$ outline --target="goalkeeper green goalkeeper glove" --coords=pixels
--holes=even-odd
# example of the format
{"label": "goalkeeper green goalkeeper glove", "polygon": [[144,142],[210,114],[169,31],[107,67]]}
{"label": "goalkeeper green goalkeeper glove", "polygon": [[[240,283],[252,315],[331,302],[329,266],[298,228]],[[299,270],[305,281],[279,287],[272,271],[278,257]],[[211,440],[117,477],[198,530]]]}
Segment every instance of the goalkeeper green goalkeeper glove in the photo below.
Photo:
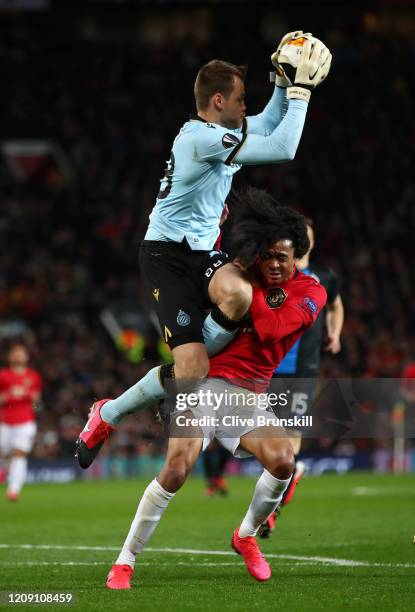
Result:
{"label": "goalkeeper green goalkeeper glove", "polygon": [[276,67],[276,72],[271,73],[271,80],[274,81],[276,86],[285,88],[292,85],[292,83],[285,73],[284,68],[280,65],[279,60],[279,56],[281,52],[282,47],[289,41],[295,38],[306,36],[312,36],[312,33],[304,33],[300,30],[285,34],[281,40],[277,49],[271,56],[271,63]]}
{"label": "goalkeeper green goalkeeper glove", "polygon": [[287,98],[291,99],[295,98],[304,100],[308,102],[311,96],[311,91],[327,77],[331,64],[332,56],[329,50],[320,40],[313,38],[305,41],[294,79],[294,85],[287,88]]}

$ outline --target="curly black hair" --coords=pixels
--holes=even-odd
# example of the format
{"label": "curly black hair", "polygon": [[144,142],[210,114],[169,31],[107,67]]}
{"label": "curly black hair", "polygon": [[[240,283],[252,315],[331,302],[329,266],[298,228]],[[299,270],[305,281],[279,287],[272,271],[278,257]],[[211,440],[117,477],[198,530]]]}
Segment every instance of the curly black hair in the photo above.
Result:
{"label": "curly black hair", "polygon": [[304,216],[290,207],[281,205],[269,194],[265,190],[261,190],[248,186],[238,191],[234,190],[227,200],[230,210],[230,228],[226,248],[232,257],[238,257],[247,269],[251,268],[255,263],[257,256],[263,256],[271,244],[279,240],[287,239],[291,240],[294,250],[294,256],[299,259],[305,255],[310,245],[307,233],[306,220]]}

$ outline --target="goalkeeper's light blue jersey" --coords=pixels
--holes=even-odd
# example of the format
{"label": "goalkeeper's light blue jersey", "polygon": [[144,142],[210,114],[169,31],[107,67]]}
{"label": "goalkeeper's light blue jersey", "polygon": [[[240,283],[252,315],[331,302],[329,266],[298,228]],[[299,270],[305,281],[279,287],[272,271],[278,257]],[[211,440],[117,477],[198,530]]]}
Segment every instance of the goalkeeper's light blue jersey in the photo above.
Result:
{"label": "goalkeeper's light blue jersey", "polygon": [[150,219],[149,227],[145,236],[145,240],[166,240],[182,242],[185,238],[192,250],[212,250],[219,233],[219,223],[226,199],[231,187],[233,175],[245,164],[274,163],[293,159],[300,139],[305,119],[307,105],[306,101],[293,99],[287,104],[285,90],[276,87],[273,95],[262,113],[244,120],[242,128],[232,130],[196,117],[185,123],[174,141],[170,157]]}

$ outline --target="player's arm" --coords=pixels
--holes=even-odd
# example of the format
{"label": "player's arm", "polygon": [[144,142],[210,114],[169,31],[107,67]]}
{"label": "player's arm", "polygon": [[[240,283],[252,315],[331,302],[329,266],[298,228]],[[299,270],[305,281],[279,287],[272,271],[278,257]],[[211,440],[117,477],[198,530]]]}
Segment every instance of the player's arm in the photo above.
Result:
{"label": "player's arm", "polygon": [[201,162],[221,162],[229,165],[233,163],[251,164],[283,162],[294,158],[300,139],[304,124],[307,107],[307,102],[293,98],[290,102],[287,113],[277,128],[267,137],[254,134],[248,134],[248,125],[245,119],[241,130],[229,130],[220,126],[211,124],[201,124],[198,131],[194,136],[194,159]]}
{"label": "player's arm", "polygon": [[295,156],[301,136],[305,120],[306,113],[312,90],[326,78],[331,64],[331,56],[330,52],[321,41],[308,39],[303,46],[303,51],[297,68],[293,85],[287,88],[287,96],[289,103],[287,112],[279,124],[269,136],[264,136],[246,133],[242,143],[238,144],[227,160],[227,164],[234,163],[243,164],[274,163],[292,160]]}
{"label": "player's arm", "polygon": [[299,30],[287,34],[282,37],[277,49],[271,56],[271,61],[277,70],[270,74],[271,81],[275,83],[274,91],[268,103],[262,112],[254,116],[247,116],[248,134],[258,134],[264,136],[270,135],[279,124],[285,115],[288,108],[288,102],[286,94],[287,87],[292,84],[286,76],[283,68],[279,64],[279,55],[282,48],[288,41],[299,36],[303,35],[303,31]]}
{"label": "player's arm", "polygon": [[300,98],[290,100],[287,112],[282,120],[279,124],[269,136],[264,136],[248,133],[244,135],[240,142],[229,155],[225,162],[228,165],[232,163],[247,165],[252,165],[266,163],[275,163],[287,161],[294,159],[300,140],[304,126],[308,103]]}
{"label": "player's arm", "polygon": [[229,130],[217,125],[201,124],[198,131],[194,136],[194,159],[201,162],[221,162],[229,165],[233,163],[251,164],[283,162],[294,158],[304,126],[307,104],[304,100],[292,99],[290,103],[287,113],[279,125],[270,136],[266,137],[255,134],[248,134],[248,125],[245,119],[241,130]]}
{"label": "player's arm", "polygon": [[286,87],[283,88],[275,85],[273,93],[268,103],[262,112],[256,115],[247,117],[247,130],[248,134],[255,134],[263,136],[269,136],[281,122],[287,111],[288,107],[288,101],[286,95]]}
{"label": "player's arm", "polygon": [[344,320],[344,309],[342,300],[340,295],[338,278],[332,269],[328,269],[327,290],[327,307],[326,324],[328,340],[325,346],[325,350],[335,354],[341,350],[340,337]]}
{"label": "player's arm", "polygon": [[31,401],[35,403],[39,402],[41,398],[42,385],[42,381],[40,376],[36,373],[34,373],[32,382],[29,393]]}
{"label": "player's arm", "polygon": [[311,40],[307,40],[304,44],[300,61],[297,68],[294,85],[287,88],[287,96],[289,103],[287,112],[279,124],[269,136],[264,136],[257,134],[248,134],[248,121],[244,120],[241,130],[227,130],[220,126],[207,123],[203,123],[195,136],[194,147],[194,159],[199,161],[222,162],[228,165],[233,163],[244,164],[276,163],[294,159],[302,133],[308,104],[312,90],[323,80],[329,71],[331,60],[331,54],[321,41],[315,41],[312,46]]}
{"label": "player's arm", "polygon": [[254,327],[259,336],[261,341],[265,343],[272,342],[277,342],[283,338],[299,330],[309,328],[315,321],[319,313],[326,303],[327,297],[326,291],[321,285],[316,282],[314,286],[311,286],[303,296],[294,296],[286,301],[280,308],[270,309],[262,292],[262,290],[254,289],[254,297],[251,307],[251,315]]}
{"label": "player's arm", "polygon": [[340,351],[341,347],[340,337],[344,321],[344,306],[340,294],[338,294],[334,300],[327,304],[327,312],[326,321],[328,341],[324,349],[336,355]]}

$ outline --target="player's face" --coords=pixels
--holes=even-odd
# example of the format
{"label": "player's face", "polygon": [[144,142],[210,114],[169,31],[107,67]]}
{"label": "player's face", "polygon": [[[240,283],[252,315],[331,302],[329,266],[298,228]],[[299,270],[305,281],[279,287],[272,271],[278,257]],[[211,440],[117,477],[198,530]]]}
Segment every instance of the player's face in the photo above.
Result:
{"label": "player's face", "polygon": [[10,365],[15,367],[18,366],[26,366],[29,358],[27,349],[22,346],[15,346],[10,350],[9,355],[9,361]]}
{"label": "player's face", "polygon": [[234,79],[234,88],[228,98],[222,98],[221,122],[224,127],[231,129],[235,129],[241,127],[245,116],[246,109],[245,102],[245,87],[243,82],[240,78],[235,76]]}
{"label": "player's face", "polygon": [[259,271],[268,286],[275,286],[289,279],[293,271],[295,262],[294,255],[294,249],[291,240],[280,240],[270,244],[266,252],[258,261],[258,265]]}

